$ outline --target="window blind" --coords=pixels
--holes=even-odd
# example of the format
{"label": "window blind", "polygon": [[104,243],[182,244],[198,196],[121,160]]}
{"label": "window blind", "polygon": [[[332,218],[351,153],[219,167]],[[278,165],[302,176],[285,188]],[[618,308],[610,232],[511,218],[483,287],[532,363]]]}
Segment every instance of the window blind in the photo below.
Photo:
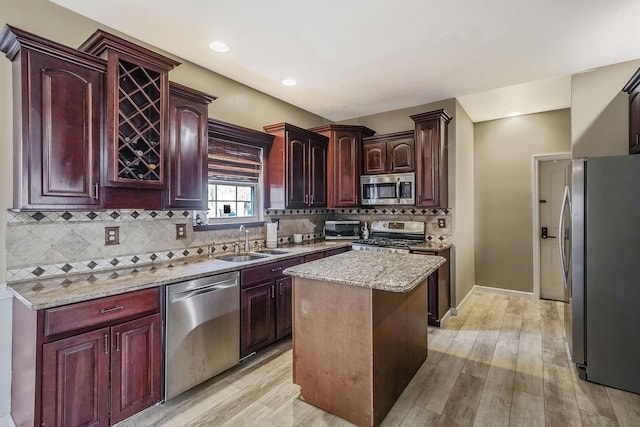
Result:
{"label": "window blind", "polygon": [[224,181],[255,183],[259,181],[262,164],[261,148],[210,137],[208,141],[208,179],[209,183]]}

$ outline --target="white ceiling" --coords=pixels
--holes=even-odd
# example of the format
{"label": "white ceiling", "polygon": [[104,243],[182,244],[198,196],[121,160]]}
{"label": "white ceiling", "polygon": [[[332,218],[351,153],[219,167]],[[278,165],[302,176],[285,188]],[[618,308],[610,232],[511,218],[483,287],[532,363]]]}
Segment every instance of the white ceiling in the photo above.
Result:
{"label": "white ceiling", "polygon": [[[327,0],[319,1],[283,0],[92,0],[50,0],[55,3],[256,89],[333,121],[337,121],[457,97],[474,122],[495,119],[514,111],[528,113],[568,107],[570,103],[570,74],[601,66],[640,58],[640,0],[456,0]],[[208,46],[213,39],[225,41],[231,48],[223,54],[211,51]],[[285,87],[280,83],[287,76],[298,81],[295,87]]]}

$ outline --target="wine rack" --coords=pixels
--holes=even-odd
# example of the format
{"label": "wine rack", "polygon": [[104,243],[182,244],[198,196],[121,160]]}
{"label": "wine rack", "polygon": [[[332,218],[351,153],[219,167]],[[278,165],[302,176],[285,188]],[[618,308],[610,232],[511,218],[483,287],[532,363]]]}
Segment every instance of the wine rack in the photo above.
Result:
{"label": "wine rack", "polygon": [[118,138],[117,151],[118,157],[117,174],[118,180],[131,181],[145,181],[160,182],[162,178],[162,168],[160,144],[161,122],[161,73],[121,59],[118,64]]}

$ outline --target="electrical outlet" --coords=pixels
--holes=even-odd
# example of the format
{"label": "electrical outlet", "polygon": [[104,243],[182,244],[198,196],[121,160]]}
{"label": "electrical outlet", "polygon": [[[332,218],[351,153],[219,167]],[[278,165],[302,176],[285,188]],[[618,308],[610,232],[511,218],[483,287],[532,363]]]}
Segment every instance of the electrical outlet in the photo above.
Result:
{"label": "electrical outlet", "polygon": [[186,228],[186,224],[176,224],[176,240],[185,239],[186,239],[187,235]]}
{"label": "electrical outlet", "polygon": [[438,218],[438,228],[446,228],[446,220],[443,218]]}
{"label": "electrical outlet", "polygon": [[105,245],[115,245],[119,244],[119,227],[117,226],[115,227],[105,227]]}

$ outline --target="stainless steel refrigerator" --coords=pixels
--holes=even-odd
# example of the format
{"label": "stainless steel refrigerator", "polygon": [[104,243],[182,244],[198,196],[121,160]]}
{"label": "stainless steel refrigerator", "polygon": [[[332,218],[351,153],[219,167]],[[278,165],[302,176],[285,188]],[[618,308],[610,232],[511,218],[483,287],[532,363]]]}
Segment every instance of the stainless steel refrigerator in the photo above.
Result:
{"label": "stainless steel refrigerator", "polygon": [[565,313],[566,331],[572,358],[582,379],[640,394],[640,155],[573,160],[567,175],[567,185],[559,227],[561,256],[564,269],[568,304]]}

